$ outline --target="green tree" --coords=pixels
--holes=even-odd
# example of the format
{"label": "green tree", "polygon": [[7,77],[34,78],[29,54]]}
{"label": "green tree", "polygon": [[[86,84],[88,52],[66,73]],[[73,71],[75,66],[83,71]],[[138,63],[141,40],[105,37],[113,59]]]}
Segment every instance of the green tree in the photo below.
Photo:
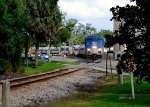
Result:
{"label": "green tree", "polygon": [[74,35],[81,35],[85,33],[85,25],[81,23],[78,23],[78,25],[76,25],[76,27],[73,32]]}
{"label": "green tree", "polygon": [[66,21],[65,19],[64,21],[60,27],[60,29],[58,31],[57,36],[53,37],[52,39],[52,43],[56,46],[58,46],[58,44],[62,44],[64,41],[68,46],[69,44],[68,40],[71,38],[71,37],[73,33],[75,26],[76,25],[78,21],[75,19],[70,19]]}
{"label": "green tree", "polygon": [[47,41],[51,36],[56,34],[61,23],[62,19],[62,13],[61,13],[57,4],[58,2],[58,0],[26,0],[27,6],[28,21],[27,32],[34,38],[35,42],[35,48],[36,46],[35,53],[35,67],[38,67],[38,58],[39,44],[47,42]]}
{"label": "green tree", "polygon": [[0,72],[3,73],[8,70],[16,71],[20,68],[21,62],[21,55],[23,48],[23,33],[22,33],[25,26],[25,18],[26,20],[25,11],[25,4],[23,0],[0,0],[0,14],[1,12],[0,19]]}
{"label": "green tree", "polygon": [[69,44],[73,46],[74,45],[79,45],[84,43],[84,37],[85,39],[86,35],[72,35],[68,40]]}
{"label": "green tree", "polygon": [[85,36],[86,34],[86,36],[88,35],[95,34],[96,32],[96,28],[92,27],[92,25],[88,23],[85,25],[81,23],[78,23],[78,20],[74,19],[65,20],[64,18],[64,21],[61,27],[60,28],[58,33],[57,36],[53,37],[52,39],[52,43],[56,46],[57,46],[65,42],[68,45],[75,45],[82,44],[84,40]]}
{"label": "green tree", "polygon": [[24,40],[24,48],[25,60],[29,59],[28,58],[28,52],[29,48],[33,45],[34,41],[30,35],[26,32],[25,31]]}
{"label": "green tree", "polygon": [[90,23],[86,23],[85,27],[85,31],[84,34],[93,34],[91,33],[95,34],[96,32],[96,28],[92,27],[92,24]]}
{"label": "green tree", "polygon": [[96,28],[95,28],[91,25],[93,24],[87,23],[85,25],[81,23],[77,23],[75,27],[74,26],[73,34],[76,35],[81,35],[86,34],[87,35],[92,34],[96,34]]}
{"label": "green tree", "polygon": [[109,41],[113,34],[113,32],[109,30],[101,29],[97,34],[101,36],[104,36],[105,40],[105,46],[108,47],[110,46],[107,44],[110,44],[110,41]]}
{"label": "green tree", "polygon": [[150,1],[148,0],[131,0],[136,2],[137,5],[135,6],[126,5],[125,7],[120,7],[118,6],[111,8],[111,10],[113,14],[113,19],[119,22],[120,22],[120,26],[118,30],[116,31],[115,31],[114,35],[111,39],[111,44],[119,43],[120,45],[126,44],[127,48],[127,50],[123,56],[122,55],[122,59],[126,60],[128,58],[133,59],[133,62],[138,66],[136,66],[137,68],[134,73],[134,74],[140,81],[144,79],[145,80],[150,81],[150,40]]}
{"label": "green tree", "polygon": [[98,33],[98,35],[104,36],[104,37],[108,35],[112,35],[113,33],[113,32],[109,30],[101,29]]}

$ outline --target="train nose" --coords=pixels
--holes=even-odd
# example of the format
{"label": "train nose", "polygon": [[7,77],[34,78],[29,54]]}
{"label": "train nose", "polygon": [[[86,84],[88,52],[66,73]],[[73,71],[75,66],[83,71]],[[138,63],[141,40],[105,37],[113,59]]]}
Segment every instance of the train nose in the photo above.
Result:
{"label": "train nose", "polygon": [[92,49],[96,49],[98,47],[94,45],[93,47],[92,45]]}

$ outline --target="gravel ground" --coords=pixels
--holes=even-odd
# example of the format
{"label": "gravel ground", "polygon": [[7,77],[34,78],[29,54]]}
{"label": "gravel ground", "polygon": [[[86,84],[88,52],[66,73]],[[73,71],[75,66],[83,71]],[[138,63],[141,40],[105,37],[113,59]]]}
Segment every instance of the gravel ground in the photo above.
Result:
{"label": "gravel ground", "polygon": [[62,77],[58,77],[54,79],[50,79],[46,81],[36,83],[32,84],[22,87],[21,87],[17,89],[12,89],[11,92],[11,107],[36,107],[39,105],[41,105],[50,101],[56,100],[61,98],[70,96],[77,93],[77,84],[88,84],[93,83],[98,80],[105,75],[105,73],[100,71],[95,71],[88,69],[84,70],[83,70],[67,75]]}

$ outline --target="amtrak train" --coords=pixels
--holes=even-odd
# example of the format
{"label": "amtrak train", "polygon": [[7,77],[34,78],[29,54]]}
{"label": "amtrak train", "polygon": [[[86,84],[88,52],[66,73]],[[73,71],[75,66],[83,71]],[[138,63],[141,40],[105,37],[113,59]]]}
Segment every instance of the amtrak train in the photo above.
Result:
{"label": "amtrak train", "polygon": [[81,44],[79,47],[79,55],[90,59],[95,60],[99,58],[102,58],[102,54],[104,53],[104,37],[103,36],[93,35],[91,36],[87,36],[85,39],[84,44]]}

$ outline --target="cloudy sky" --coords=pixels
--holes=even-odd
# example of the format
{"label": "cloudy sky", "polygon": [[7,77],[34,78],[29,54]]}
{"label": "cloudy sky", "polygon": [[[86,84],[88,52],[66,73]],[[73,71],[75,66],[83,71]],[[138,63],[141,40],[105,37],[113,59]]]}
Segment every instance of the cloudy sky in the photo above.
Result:
{"label": "cloudy sky", "polygon": [[101,29],[107,29],[112,31],[113,29],[113,22],[109,20],[112,18],[112,15],[110,11],[109,11],[111,7],[115,7],[117,5],[121,6],[125,6],[125,4],[130,3],[129,0],[59,0],[59,5],[62,11],[66,13],[67,15],[67,19],[74,18],[72,19],[77,19],[79,22],[84,24],[87,23],[91,23],[93,27],[95,27],[97,30],[98,31]]}

